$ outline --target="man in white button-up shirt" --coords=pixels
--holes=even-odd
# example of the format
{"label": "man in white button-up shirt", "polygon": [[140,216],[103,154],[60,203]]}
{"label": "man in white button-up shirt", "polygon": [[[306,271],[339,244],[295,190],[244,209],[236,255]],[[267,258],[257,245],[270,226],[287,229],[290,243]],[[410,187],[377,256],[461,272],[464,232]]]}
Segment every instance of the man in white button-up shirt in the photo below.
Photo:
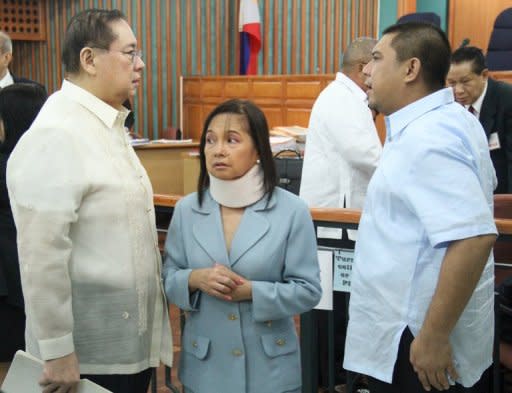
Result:
{"label": "man in white button-up shirt", "polygon": [[372,61],[363,69],[367,77],[369,106],[386,115],[387,137],[379,165],[370,182],[360,223],[354,263],[344,364],[347,369],[369,375],[370,392],[389,393],[418,393],[435,389],[463,392],[476,383],[492,360],[493,316],[493,258],[491,252],[496,236],[493,214],[493,191],[496,181],[485,134],[477,119],[454,101],[452,89],[444,87],[450,56],[450,45],[444,33],[433,25],[408,23],[389,27],[373,50]]}
{"label": "man in white button-up shirt", "polygon": [[27,318],[27,351],[45,361],[43,375],[40,382],[44,392],[74,392],[80,374],[115,392],[146,393],[152,368],[158,366],[161,359],[170,366],[172,359],[172,345],[168,314],[161,281],[161,261],[158,247],[151,185],[125,134],[123,124],[128,112],[121,104],[134,95],[139,85],[144,64],[134,35],[124,16],[117,10],[88,10],[76,15],[68,26],[63,46],[63,61],[67,76],[60,90],[49,98],[29,130],[19,142],[8,163],[7,174],[8,188],[17,229],[20,266]]}
{"label": "man in white button-up shirt", "polygon": [[[342,70],[336,74],[336,78],[321,92],[314,105],[311,113],[301,180],[300,195],[311,207],[362,208],[368,183],[376,168],[381,154],[382,148],[367,101],[365,90],[363,68],[371,59],[371,52],[377,40],[371,38],[363,37],[355,40],[348,46],[343,55]],[[335,352],[336,360],[336,383],[344,383],[344,374],[341,367],[343,358],[346,317],[346,294],[341,292],[333,292],[336,344]],[[327,387],[327,344],[325,339],[327,326],[327,317],[324,312],[317,313],[320,332],[319,336],[320,360],[320,383]],[[319,228],[317,237],[342,238],[342,232],[338,229]],[[351,230],[343,234],[342,247],[353,249],[356,231]]]}

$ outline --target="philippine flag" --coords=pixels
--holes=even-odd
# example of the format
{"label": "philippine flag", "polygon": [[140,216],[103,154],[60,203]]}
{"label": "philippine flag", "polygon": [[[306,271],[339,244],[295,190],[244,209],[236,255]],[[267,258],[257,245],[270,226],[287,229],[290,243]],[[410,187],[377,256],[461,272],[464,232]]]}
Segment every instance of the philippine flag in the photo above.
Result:
{"label": "philippine flag", "polygon": [[253,75],[257,73],[257,57],[261,47],[260,18],[258,4],[258,0],[240,0],[239,26],[240,36],[240,74],[243,75],[249,74]]}

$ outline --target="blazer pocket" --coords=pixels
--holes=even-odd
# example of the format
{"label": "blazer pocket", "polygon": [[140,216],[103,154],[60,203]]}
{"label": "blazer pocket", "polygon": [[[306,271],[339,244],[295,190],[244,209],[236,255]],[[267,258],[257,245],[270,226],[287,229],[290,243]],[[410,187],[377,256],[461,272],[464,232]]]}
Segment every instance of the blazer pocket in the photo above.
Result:
{"label": "blazer pocket", "polygon": [[278,332],[270,334],[262,335],[261,338],[263,348],[266,355],[272,358],[283,355],[295,352],[298,348],[298,341],[296,336],[293,331],[286,331],[282,332]]}
{"label": "blazer pocket", "polygon": [[184,351],[193,355],[199,359],[202,360],[207,356],[210,344],[210,339],[205,337],[200,336],[188,335],[185,340],[185,337],[182,345]]}

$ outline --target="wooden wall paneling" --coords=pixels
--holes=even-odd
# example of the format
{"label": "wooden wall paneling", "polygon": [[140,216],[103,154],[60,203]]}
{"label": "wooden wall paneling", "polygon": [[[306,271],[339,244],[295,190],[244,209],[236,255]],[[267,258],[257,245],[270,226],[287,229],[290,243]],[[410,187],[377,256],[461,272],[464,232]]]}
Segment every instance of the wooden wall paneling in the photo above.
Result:
{"label": "wooden wall paneling", "polygon": [[[345,51],[347,38],[346,40],[346,38],[348,34],[350,34],[349,30],[350,24],[350,16],[348,6],[348,0],[343,0],[343,8],[342,21],[344,22],[342,25],[341,47],[340,60],[341,60],[342,54]],[[341,66],[341,61],[340,62],[339,66],[340,64]]]}
{"label": "wooden wall paneling", "polygon": [[[145,72],[146,88],[147,94],[143,94],[145,123],[144,130],[150,139],[158,139],[159,130],[157,126],[153,124],[153,116],[154,110],[152,89],[153,91],[153,77],[155,68],[153,63],[152,50],[153,45],[145,45],[146,49],[145,50],[146,57],[145,61],[147,65],[147,72]],[[146,42],[153,41],[152,32],[154,28],[152,25],[152,16],[150,7],[141,8],[141,18],[142,28],[144,28],[144,37]],[[160,39],[160,37],[155,37],[155,41]]]}
{"label": "wooden wall paneling", "polygon": [[314,58],[318,61],[317,66],[313,71],[315,73],[325,69],[325,62],[324,64],[325,55],[324,40],[325,36],[324,36],[327,19],[324,15],[325,0],[319,0],[318,7],[318,18],[313,18],[318,22],[316,23],[317,29],[318,43],[318,47],[317,56]]}
{"label": "wooden wall paneling", "polygon": [[184,124],[186,124],[186,127],[184,127],[185,133],[184,137],[188,139],[189,138],[196,140],[199,140],[201,131],[203,117],[201,114],[202,109],[200,104],[193,103],[185,105],[184,114]]}
{"label": "wooden wall paneling", "polygon": [[398,18],[403,15],[412,13],[416,12],[416,0],[397,0],[397,18]]}
{"label": "wooden wall paneling", "polygon": [[267,120],[267,121],[269,128],[275,127],[276,126],[285,124],[285,121],[282,108],[280,107],[266,107],[263,105],[259,105],[259,106],[264,113]]}
{"label": "wooden wall paneling", "polygon": [[317,18],[315,16],[315,2],[310,0],[309,5],[309,14],[308,21],[309,27],[308,31],[309,39],[309,46],[308,50],[309,54],[309,62],[308,69],[305,70],[304,73],[314,73],[315,71],[314,66],[318,48],[316,38],[315,23]]}
{"label": "wooden wall paneling", "polygon": [[245,97],[249,97],[249,89],[250,91],[249,84],[245,81],[226,81],[224,85],[224,95],[226,99],[233,98]]}
{"label": "wooden wall paneling", "polygon": [[495,20],[501,11],[512,6],[512,0],[495,0],[486,2],[484,7],[481,1],[477,0],[450,0],[449,5],[449,13],[448,34],[452,48],[457,48],[465,38],[470,38],[470,45],[480,47],[486,54],[490,36]]}
{"label": "wooden wall paneling", "polygon": [[273,65],[272,74],[279,74],[284,73],[280,67],[279,60],[279,44],[281,41],[279,25],[279,1],[274,0],[273,5],[274,5],[273,10],[273,22],[272,26],[273,34],[273,49],[272,47],[273,53]]}
{"label": "wooden wall paneling", "polygon": [[206,68],[203,73],[207,75],[212,75],[212,66],[211,68],[212,63],[211,58],[212,60],[211,41],[211,36],[209,33],[211,30],[211,22],[210,17],[212,14],[211,5],[210,1],[206,1],[206,11],[205,15],[206,21],[205,20],[206,27],[205,31],[206,43],[206,55],[205,64]]}
{"label": "wooden wall paneling", "polygon": [[301,48],[300,52],[301,54],[299,59],[300,63],[300,73],[305,74],[307,69],[305,68],[306,64],[305,60],[307,55],[306,50],[306,35],[310,33],[306,31],[306,19],[307,13],[306,6],[305,2],[299,2],[302,3],[301,10]]}
{"label": "wooden wall paneling", "polygon": [[221,42],[223,41],[223,37],[220,33],[222,29],[220,14],[221,5],[216,1],[214,1],[215,13],[215,31],[217,32],[215,42],[216,48],[215,46],[216,56],[216,70],[215,74],[221,74]]}
{"label": "wooden wall paneling", "polygon": [[251,94],[254,98],[263,97],[272,98],[276,98],[280,99],[282,95],[282,80],[276,80],[268,81],[266,80],[262,81],[258,81],[253,79],[252,85]]}
{"label": "wooden wall paneling", "polygon": [[[42,82],[50,93],[59,88],[63,75],[60,58],[64,30],[72,15],[87,8],[119,8],[125,13],[143,50],[146,67],[141,88],[134,99],[134,108],[136,120],[135,130],[150,137],[159,137],[167,125],[180,125],[180,76],[221,74],[228,75],[237,73],[239,60],[238,9],[239,2],[234,0],[156,0],[149,2],[138,0],[57,0],[46,2],[45,13],[47,42],[16,42],[12,67],[13,73]],[[370,27],[360,20],[371,20],[373,29],[377,14],[370,6],[376,7],[376,0],[259,0],[262,22],[263,49],[260,55],[259,73],[288,74],[305,74],[334,72],[338,70],[342,52],[352,37],[352,27],[356,35],[364,33]]]}
{"label": "wooden wall paneling", "polygon": [[[166,44],[165,49],[165,74],[166,78],[158,85],[165,85],[165,110],[167,114],[166,122],[162,126],[163,130],[169,126],[175,126],[179,124],[179,118],[173,125],[172,118],[173,118],[171,104],[172,106],[172,98],[171,75],[176,75],[172,66],[171,53],[171,43],[173,38],[171,35],[171,27],[171,14],[170,3],[168,0],[165,4],[165,12],[161,19],[165,27]],[[175,58],[175,54],[173,54],[173,58]]]}
{"label": "wooden wall paneling", "polygon": [[[163,84],[165,79],[163,77],[163,69],[162,60],[161,62],[157,54],[156,59],[156,66],[157,72],[155,78],[157,107],[157,112],[152,114],[152,118],[157,121],[154,123],[159,124],[157,129],[157,133],[156,138],[159,138],[160,131],[162,131],[165,127],[163,115],[164,115],[162,99],[163,95]],[[156,40],[156,44],[155,53],[159,54],[164,53],[163,50],[162,39],[164,38],[162,34],[162,24],[160,19],[161,11],[161,3],[157,1],[155,10],[156,24],[156,32],[155,36]],[[158,116],[162,114],[162,122],[158,123]]]}
{"label": "wooden wall paneling", "polygon": [[333,53],[332,49],[332,36],[333,32],[332,25],[333,16],[332,7],[332,0],[326,0],[326,8],[325,15],[326,13],[325,36],[325,67],[320,69],[324,69],[325,71],[330,73],[333,72],[332,61],[332,57]]}
{"label": "wooden wall paneling", "polygon": [[[139,89],[138,94],[136,94],[136,113],[135,120],[137,124],[137,129],[142,131],[146,135],[149,130],[144,126],[145,120],[147,117],[147,110],[144,105],[144,93],[143,95],[144,88],[147,84],[148,71],[146,72],[143,78],[142,89]],[[135,16],[131,15],[135,20],[136,30],[136,37],[141,37],[144,31],[142,27],[142,13],[141,2],[136,3],[131,5],[135,7]]]}
{"label": "wooden wall paneling", "polygon": [[281,74],[288,74],[288,55],[289,57],[288,48],[288,17],[289,19],[288,10],[288,0],[283,0],[282,15],[282,45],[281,47],[282,59]]}
{"label": "wooden wall paneling", "polygon": [[[177,77],[176,80],[184,74],[182,66],[183,62],[183,51],[181,46],[182,40],[182,35],[183,27],[181,21],[181,16],[182,12],[181,1],[177,0],[176,3],[176,21],[177,27],[175,31],[176,37],[176,46],[175,50],[172,54],[176,57],[174,75]],[[173,97],[181,97],[182,95],[180,84],[176,83],[176,88],[177,94]],[[182,124],[182,121],[178,114],[177,124]],[[179,103],[177,102],[173,105],[178,105]]]}
{"label": "wooden wall paneling", "polygon": [[[192,26],[190,25],[185,27],[186,33],[186,75],[192,75],[192,50],[193,46],[191,45],[192,41]],[[190,1],[185,1],[185,9],[186,21],[191,21],[191,8],[192,6]]]}
{"label": "wooden wall paneling", "polygon": [[342,9],[340,6],[340,1],[334,0],[334,12],[335,16],[334,23],[334,47],[333,52],[334,50],[333,66],[332,70],[327,72],[334,72],[338,71],[340,64],[341,43],[340,36],[341,32],[340,24],[341,26],[340,19],[340,13]]}
{"label": "wooden wall paneling", "polygon": [[297,73],[297,60],[296,62],[297,54],[297,42],[299,38],[298,30],[297,14],[298,16],[297,7],[295,3],[296,2],[292,2],[292,7],[291,30],[292,31],[291,38],[292,42],[291,47],[291,73],[293,74]]}
{"label": "wooden wall paneling", "polygon": [[512,71],[490,71],[489,74],[490,77],[495,79],[498,80],[506,82],[512,84]]}

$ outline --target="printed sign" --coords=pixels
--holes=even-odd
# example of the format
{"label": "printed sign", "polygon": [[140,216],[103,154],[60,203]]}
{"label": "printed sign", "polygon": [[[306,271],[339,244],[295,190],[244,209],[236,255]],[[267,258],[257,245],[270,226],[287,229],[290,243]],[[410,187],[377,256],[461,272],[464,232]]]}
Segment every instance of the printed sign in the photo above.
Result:
{"label": "printed sign", "polygon": [[351,288],[351,279],[353,264],[354,254],[354,250],[344,249],[338,249],[333,251],[334,259],[334,273],[333,290],[343,292],[350,292]]}

